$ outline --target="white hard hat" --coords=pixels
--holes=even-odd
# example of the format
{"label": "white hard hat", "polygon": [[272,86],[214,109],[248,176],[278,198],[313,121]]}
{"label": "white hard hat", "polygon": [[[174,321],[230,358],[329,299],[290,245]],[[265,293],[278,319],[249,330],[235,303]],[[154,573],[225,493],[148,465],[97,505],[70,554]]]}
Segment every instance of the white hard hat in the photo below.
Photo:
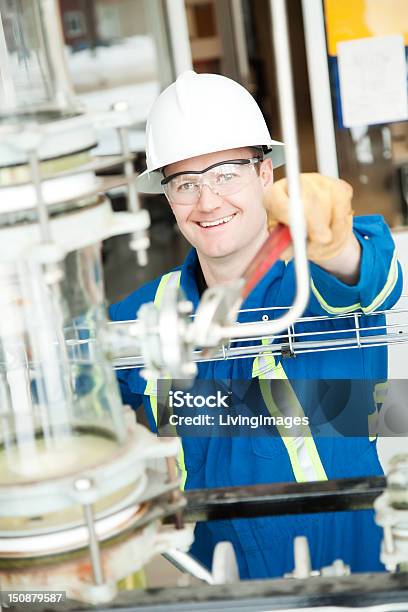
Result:
{"label": "white hard hat", "polygon": [[272,140],[260,109],[251,94],[238,83],[226,77],[215,74],[198,74],[192,71],[186,71],[180,75],[176,81],[163,91],[153,105],[148,117],[146,129],[146,145],[147,169],[136,179],[137,190],[146,193],[162,193],[161,179],[163,179],[160,169],[169,164],[196,156],[229,149],[253,146],[262,146],[270,148],[265,156],[271,158],[275,168],[284,163],[283,143]]}

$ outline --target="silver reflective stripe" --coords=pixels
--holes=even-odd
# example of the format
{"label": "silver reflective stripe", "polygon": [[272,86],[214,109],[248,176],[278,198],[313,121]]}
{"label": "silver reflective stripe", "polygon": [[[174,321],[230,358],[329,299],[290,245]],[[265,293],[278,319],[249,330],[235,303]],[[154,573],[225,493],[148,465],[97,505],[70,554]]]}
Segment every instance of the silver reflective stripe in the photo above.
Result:
{"label": "silver reflective stripe", "polygon": [[[266,405],[271,415],[276,416],[305,417],[304,411],[293,390],[281,364],[276,365],[273,355],[262,354],[258,356],[253,362],[253,377],[258,377],[263,398]],[[300,482],[322,480],[328,480],[309,427],[303,423],[299,425],[295,425],[292,429],[292,436],[287,436],[285,426],[276,426],[287,450],[296,481]],[[276,385],[276,400],[272,395],[271,386],[264,382],[271,379],[282,380],[282,385]]]}
{"label": "silver reflective stripe", "polygon": [[[167,287],[175,287],[180,285],[181,277],[181,271],[177,270],[166,274],[161,277],[154,299],[154,303],[157,308],[161,308]],[[149,396],[149,397],[154,419],[157,425],[157,413],[158,409],[157,392],[157,379],[149,379],[147,382],[144,393]],[[177,464],[181,479],[180,487],[183,491],[184,489],[187,476],[187,471],[185,465],[183,448],[182,445],[177,460]],[[171,379],[168,379],[169,389],[171,386]]]}
{"label": "silver reflective stripe", "polygon": [[[180,285],[181,275],[181,270],[170,272],[162,276],[157,287],[154,299],[154,303],[157,308],[161,307],[165,293],[167,287],[174,287]],[[145,389],[144,394],[151,396],[157,396],[157,379],[148,379]],[[157,410],[157,404],[156,406],[155,420],[156,420]],[[155,411],[154,406],[152,404],[153,411]]]}

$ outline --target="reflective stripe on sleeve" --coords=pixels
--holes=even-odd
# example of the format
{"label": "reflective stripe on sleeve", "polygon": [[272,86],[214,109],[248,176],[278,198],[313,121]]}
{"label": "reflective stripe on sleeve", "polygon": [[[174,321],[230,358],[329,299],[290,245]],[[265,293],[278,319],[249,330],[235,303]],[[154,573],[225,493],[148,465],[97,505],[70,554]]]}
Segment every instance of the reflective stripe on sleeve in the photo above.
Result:
{"label": "reflective stripe on sleeve", "polygon": [[312,278],[311,283],[311,289],[322,308],[327,312],[331,314],[345,314],[359,310],[367,314],[379,308],[392,292],[398,280],[398,263],[396,251],[394,250],[393,256],[385,285],[379,293],[369,305],[365,307],[358,303],[342,307],[336,307],[328,304],[317,289]]}

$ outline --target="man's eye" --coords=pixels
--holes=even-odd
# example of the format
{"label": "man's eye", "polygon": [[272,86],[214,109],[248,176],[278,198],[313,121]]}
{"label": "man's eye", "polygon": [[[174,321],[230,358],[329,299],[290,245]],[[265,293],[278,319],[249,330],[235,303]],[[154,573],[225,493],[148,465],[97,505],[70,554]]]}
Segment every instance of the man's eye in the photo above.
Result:
{"label": "man's eye", "polygon": [[225,173],[217,175],[217,184],[223,184],[231,181],[237,176],[233,173]]}
{"label": "man's eye", "polygon": [[197,183],[188,182],[184,182],[186,183],[180,183],[177,187],[177,191],[180,192],[189,192],[194,191],[197,185],[195,184]]}

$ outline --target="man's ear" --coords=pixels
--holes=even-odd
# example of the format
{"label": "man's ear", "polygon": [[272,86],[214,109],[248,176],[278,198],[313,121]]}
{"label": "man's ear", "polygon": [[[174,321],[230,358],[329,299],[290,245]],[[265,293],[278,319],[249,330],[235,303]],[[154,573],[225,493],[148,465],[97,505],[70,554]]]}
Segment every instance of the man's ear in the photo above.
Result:
{"label": "man's ear", "polygon": [[262,161],[260,165],[259,174],[262,185],[264,191],[272,184],[274,179],[273,172],[273,165],[272,160],[268,158]]}

